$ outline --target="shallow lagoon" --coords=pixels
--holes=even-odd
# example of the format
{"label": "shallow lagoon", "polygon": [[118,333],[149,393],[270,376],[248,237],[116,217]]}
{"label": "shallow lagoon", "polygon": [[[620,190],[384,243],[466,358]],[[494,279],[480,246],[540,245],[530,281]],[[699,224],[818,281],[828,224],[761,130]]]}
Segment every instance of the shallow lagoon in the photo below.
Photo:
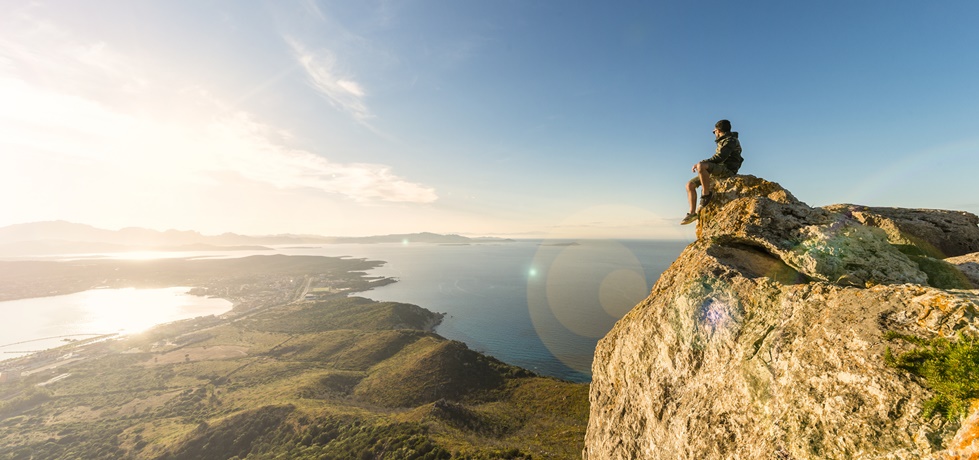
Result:
{"label": "shallow lagoon", "polygon": [[131,334],[145,330],[155,325],[194,317],[221,314],[231,310],[232,303],[224,299],[188,295],[189,287],[172,287],[160,289],[97,289],[66,295],[15,300],[0,303],[0,360],[14,358],[31,352],[59,346],[67,340],[83,339],[106,334]]}

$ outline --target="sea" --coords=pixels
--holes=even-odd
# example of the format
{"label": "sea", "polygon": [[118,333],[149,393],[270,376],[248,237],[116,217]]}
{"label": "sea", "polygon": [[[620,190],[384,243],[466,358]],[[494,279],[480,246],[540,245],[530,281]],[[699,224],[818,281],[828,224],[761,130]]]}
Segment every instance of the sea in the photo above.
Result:
{"label": "sea", "polygon": [[[435,244],[404,241],[397,243],[351,244],[276,247],[266,251],[197,252],[176,253],[141,253],[138,257],[240,257],[258,254],[314,255],[359,258],[386,262],[368,275],[396,278],[397,282],[356,294],[374,300],[410,303],[445,315],[434,332],[503,361],[544,375],[577,382],[590,382],[591,364],[596,344],[622,316],[648,295],[654,283],[690,242],[650,240],[511,240],[460,244]],[[99,291],[110,291],[115,300],[100,302],[107,305],[169,305],[170,316],[154,320],[160,323],[206,314],[219,314],[231,307],[229,302],[188,295],[185,287],[166,290],[98,290],[57,297],[0,302],[0,316],[15,311],[42,311],[34,317],[68,317],[57,326],[47,323],[42,330],[12,330],[9,320],[0,325],[0,352],[8,358],[20,342],[22,348],[33,339],[65,338],[145,327],[105,324],[95,327],[88,316],[79,314],[78,300]],[[133,257],[129,254],[98,254],[85,257]],[[20,324],[32,322],[29,314]],[[30,306],[23,302],[42,302]],[[100,305],[97,300],[86,305]]]}

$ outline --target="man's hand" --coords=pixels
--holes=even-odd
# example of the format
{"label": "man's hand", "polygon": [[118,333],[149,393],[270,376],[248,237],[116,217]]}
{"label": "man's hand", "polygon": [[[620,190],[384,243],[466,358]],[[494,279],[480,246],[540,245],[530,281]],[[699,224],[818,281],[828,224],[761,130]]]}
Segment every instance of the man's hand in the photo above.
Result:
{"label": "man's hand", "polygon": [[698,169],[699,165],[699,161],[698,163],[695,163],[692,167],[692,172],[697,173],[699,173]]}

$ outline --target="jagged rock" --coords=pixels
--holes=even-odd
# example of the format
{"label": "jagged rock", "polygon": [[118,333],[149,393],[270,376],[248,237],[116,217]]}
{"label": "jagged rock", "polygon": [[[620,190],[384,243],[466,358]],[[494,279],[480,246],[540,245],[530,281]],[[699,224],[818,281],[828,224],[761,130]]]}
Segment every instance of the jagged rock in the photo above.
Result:
{"label": "jagged rock", "polygon": [[971,415],[963,421],[962,426],[951,441],[948,448],[944,451],[939,453],[937,457],[947,460],[970,460],[979,458],[979,405],[974,404],[971,409]]}
{"label": "jagged rock", "polygon": [[[884,362],[887,348],[900,351],[901,344],[887,340],[887,331],[925,338],[953,336],[958,333],[979,334],[979,291],[941,289],[927,285],[930,279],[916,261],[897,248],[885,230],[863,224],[848,207],[811,208],[777,184],[746,175],[718,182],[714,202],[700,214],[698,240],[686,248],[655,285],[650,295],[617,323],[596,348],[590,394],[591,411],[583,456],[587,460],[638,459],[792,459],[851,458],[886,459],[953,458],[963,452],[952,445],[957,430],[970,427],[938,417],[922,418],[923,404],[933,395],[921,380]],[[927,221],[927,211],[916,210],[917,220]],[[945,247],[957,247],[952,232]]]}
{"label": "jagged rock", "polygon": [[697,230],[699,240],[721,240],[727,245],[752,246],[771,254],[810,279],[833,282],[845,285],[927,283],[927,276],[917,265],[890,243],[885,232],[875,227],[868,227],[847,214],[808,206],[776,183],[766,181],[749,175],[734,177],[717,181],[714,190],[715,203],[702,211]]}

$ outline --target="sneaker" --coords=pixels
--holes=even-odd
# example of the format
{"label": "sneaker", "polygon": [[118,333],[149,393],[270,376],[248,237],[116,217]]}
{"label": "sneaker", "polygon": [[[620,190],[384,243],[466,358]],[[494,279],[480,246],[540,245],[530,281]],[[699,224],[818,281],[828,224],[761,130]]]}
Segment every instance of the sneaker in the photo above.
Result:
{"label": "sneaker", "polygon": [[700,199],[700,207],[702,208],[708,204],[711,201],[713,193],[703,195]]}
{"label": "sneaker", "polygon": [[689,213],[681,220],[681,225],[685,225],[689,224],[698,219],[698,214],[696,213]]}

